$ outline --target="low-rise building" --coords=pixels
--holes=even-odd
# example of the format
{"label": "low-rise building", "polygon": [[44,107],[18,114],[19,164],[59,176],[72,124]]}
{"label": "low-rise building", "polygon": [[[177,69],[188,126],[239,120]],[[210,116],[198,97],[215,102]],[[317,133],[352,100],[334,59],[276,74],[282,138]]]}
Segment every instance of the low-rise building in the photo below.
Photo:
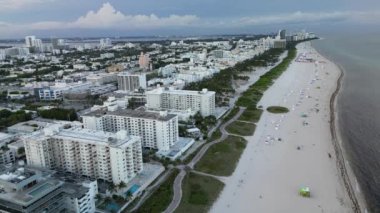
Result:
{"label": "low-rise building", "polygon": [[92,181],[87,181],[80,183],[67,183],[61,180],[52,177],[53,171],[44,171],[34,168],[15,166],[10,168],[1,167],[0,172],[0,212],[13,212],[32,213],[42,212],[49,213],[62,212],[91,213],[95,212],[95,196],[97,193],[97,184],[96,180]]}

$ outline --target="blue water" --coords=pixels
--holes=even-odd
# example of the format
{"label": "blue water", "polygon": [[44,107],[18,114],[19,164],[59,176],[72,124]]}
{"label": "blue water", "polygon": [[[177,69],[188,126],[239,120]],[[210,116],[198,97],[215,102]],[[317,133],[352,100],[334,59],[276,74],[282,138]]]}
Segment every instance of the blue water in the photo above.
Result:
{"label": "blue water", "polygon": [[343,145],[348,155],[350,164],[358,180],[361,189],[366,199],[369,212],[380,212],[380,34],[363,34],[325,35],[325,39],[313,42],[313,44],[319,52],[331,59],[343,68],[345,75],[343,81],[343,86],[338,97],[338,103],[339,128],[342,135]]}
{"label": "blue water", "polygon": [[126,196],[127,195],[129,191],[132,195],[141,187],[139,185],[135,184],[126,192]]}
{"label": "blue water", "polygon": [[121,207],[117,204],[112,202],[106,205],[106,210],[110,211],[111,212],[117,212]]}

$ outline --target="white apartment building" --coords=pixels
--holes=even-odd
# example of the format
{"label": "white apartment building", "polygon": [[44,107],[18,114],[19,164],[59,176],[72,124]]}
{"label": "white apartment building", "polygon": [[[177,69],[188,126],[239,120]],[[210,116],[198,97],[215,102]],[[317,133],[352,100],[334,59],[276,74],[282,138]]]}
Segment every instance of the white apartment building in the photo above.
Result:
{"label": "white apartment building", "polygon": [[200,112],[202,116],[207,116],[215,114],[215,92],[204,89],[201,91],[177,90],[172,89],[174,88],[165,88],[159,87],[159,88],[146,92],[147,101],[147,105],[146,105],[148,109],[163,110],[188,110]]}
{"label": "white apartment building", "polygon": [[146,74],[145,73],[137,74],[132,74],[128,72],[119,73],[117,78],[119,90],[126,91],[132,91],[132,92],[140,88],[145,89],[147,88]]}
{"label": "white apartment building", "polygon": [[144,110],[133,110],[113,109],[99,109],[82,116],[83,120],[84,128],[112,132],[116,132],[122,130],[127,130],[130,135],[141,136],[142,145],[143,147],[160,150],[167,150],[178,141],[179,137],[178,132],[178,116],[164,112],[148,112]]}
{"label": "white apartment building", "polygon": [[128,135],[126,131],[120,131],[116,133],[105,132],[78,128],[71,128],[65,129],[60,125],[55,125],[40,131],[36,132],[31,135],[24,138],[25,151],[28,164],[33,166],[59,170],[94,178],[101,179],[118,184],[123,181],[125,183],[129,182],[135,175],[141,172],[143,168],[141,141],[140,137]]}

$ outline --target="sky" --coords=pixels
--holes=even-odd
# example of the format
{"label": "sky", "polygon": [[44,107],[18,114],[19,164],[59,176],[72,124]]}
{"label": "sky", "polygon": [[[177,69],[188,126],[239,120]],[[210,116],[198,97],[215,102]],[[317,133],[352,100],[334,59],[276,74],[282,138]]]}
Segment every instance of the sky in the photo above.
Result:
{"label": "sky", "polygon": [[114,37],[121,36],[154,36],[231,34],[250,33],[265,33],[274,32],[281,28],[293,31],[304,29],[311,31],[329,31],[347,29],[380,29],[380,0],[320,0],[316,1],[298,0],[110,0],[106,1],[98,0],[0,0],[0,38],[22,38],[27,35],[35,35],[41,37],[76,37],[91,36],[95,37],[104,36]]}

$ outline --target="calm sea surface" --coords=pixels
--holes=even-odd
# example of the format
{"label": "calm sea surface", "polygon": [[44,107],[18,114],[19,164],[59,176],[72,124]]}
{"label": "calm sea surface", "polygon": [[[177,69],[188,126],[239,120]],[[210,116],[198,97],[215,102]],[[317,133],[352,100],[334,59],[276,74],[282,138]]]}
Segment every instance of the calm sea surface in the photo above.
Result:
{"label": "calm sea surface", "polygon": [[343,81],[343,88],[340,92],[338,99],[339,126],[342,136],[344,147],[349,156],[350,163],[357,177],[368,204],[370,212],[380,212],[380,34],[354,35],[347,34],[338,36],[334,35],[327,36],[322,40],[312,42],[314,47],[322,54],[343,67],[345,75]]}

